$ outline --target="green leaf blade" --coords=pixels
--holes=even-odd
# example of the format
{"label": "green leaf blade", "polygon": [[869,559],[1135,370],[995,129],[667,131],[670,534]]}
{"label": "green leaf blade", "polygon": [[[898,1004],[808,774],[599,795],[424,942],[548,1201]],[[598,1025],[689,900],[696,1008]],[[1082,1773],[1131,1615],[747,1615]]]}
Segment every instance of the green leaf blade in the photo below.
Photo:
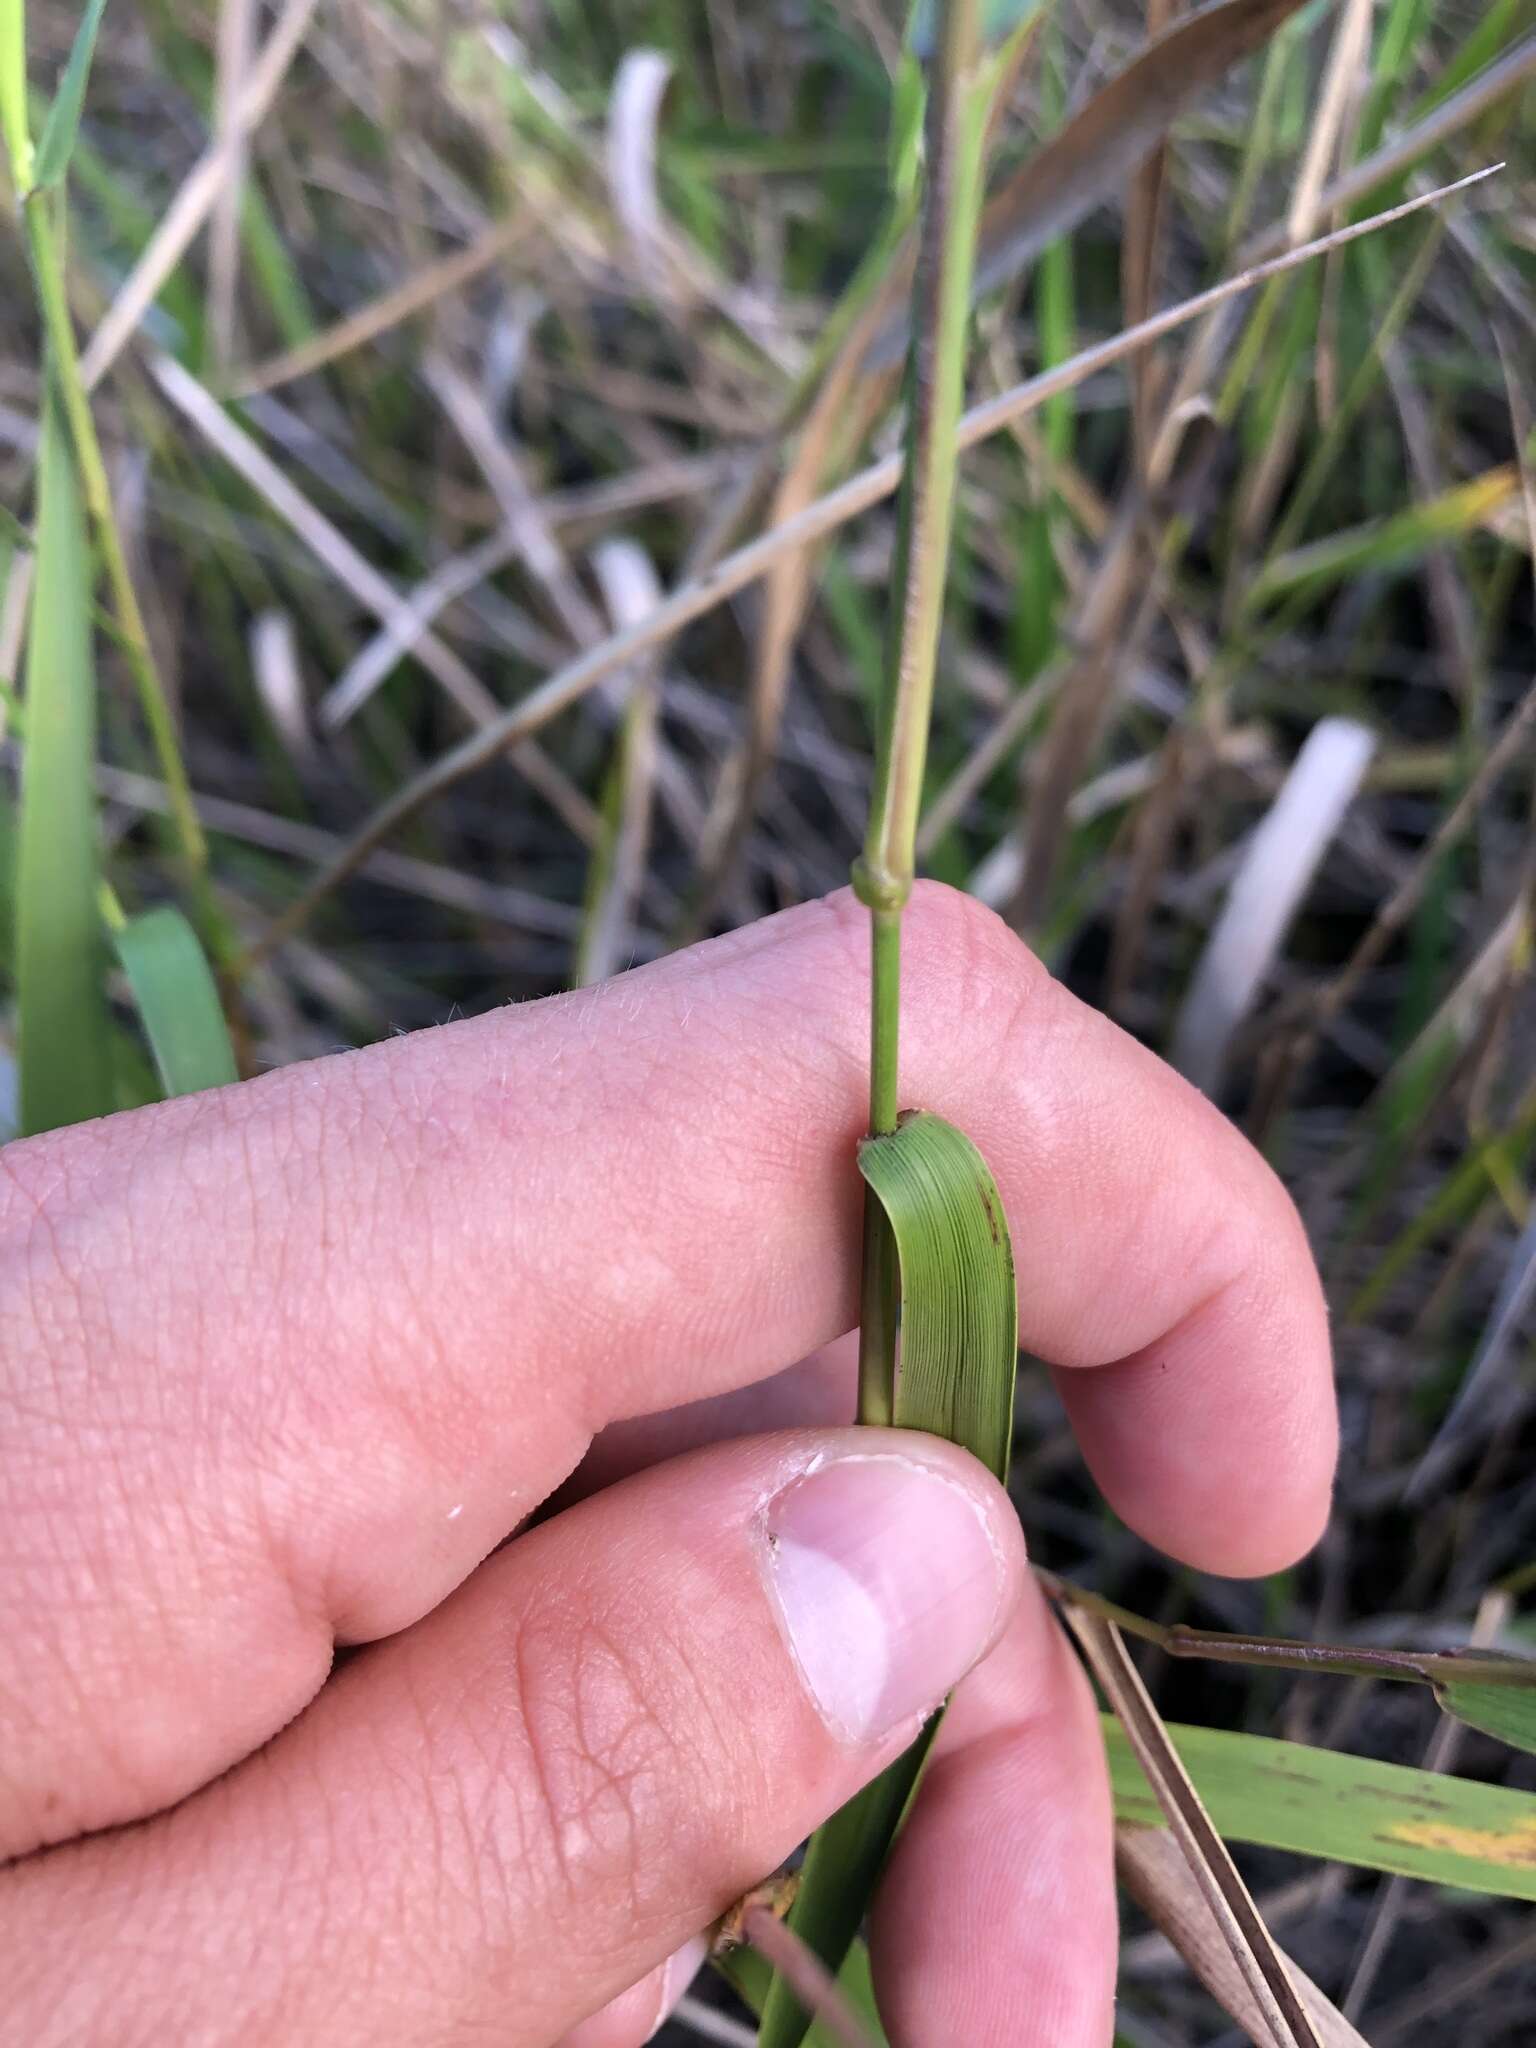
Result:
{"label": "green leaf blade", "polygon": [[1506,1683],[1455,1679],[1436,1684],[1436,1697],[1443,1711],[1469,1726],[1520,1749],[1536,1753],[1536,1687]]}
{"label": "green leaf blade", "polygon": [[[1169,1725],[1176,1749],[1222,1837],[1495,1896],[1536,1901],[1536,1796],[1504,1787],[1244,1733]],[[1147,1825],[1161,1824],[1161,1812],[1116,1720],[1102,1716],[1117,1820]]]}
{"label": "green leaf blade", "polygon": [[98,915],[98,834],[94,784],[96,698],[90,622],[92,585],[80,494],[67,434],[54,406],[45,411],[39,469],[39,511],[35,582],[27,652],[26,741],[21,787],[16,936],[21,1131],[26,1136],[105,1114],[113,1107],[102,935]]}
{"label": "green leaf blade", "polygon": [[[937,1434],[973,1452],[998,1478],[1006,1477],[1011,1443],[1017,1355],[1017,1296],[1011,1243],[1001,1198],[981,1153],[964,1133],[928,1112],[903,1115],[895,1131],[865,1140],[859,1150],[859,1168],[890,1223],[899,1266],[901,1333],[894,1411],[896,1425]],[[841,1974],[913,1793],[939,1721],[935,1715],[916,1744],[815,1834],[788,1923],[834,1975]],[[759,2048],[799,2048],[812,2020],[783,1980],[776,1977],[764,2001]]]}
{"label": "green leaf blade", "polygon": [[1000,1194],[981,1154],[965,1134],[929,1112],[907,1114],[891,1135],[866,1139],[860,1147],[859,1168],[885,1209],[896,1239],[901,1279],[901,1358],[894,1409],[897,1426],[925,1430],[966,1447],[1000,1479],[1006,1478],[1011,1444],[1017,1352],[1017,1302],[1011,1243]]}
{"label": "green leaf blade", "polygon": [[181,910],[164,904],[136,917],[115,934],[116,949],[142,1019],[161,1081],[168,1097],[190,1094],[235,1082],[239,1075],[214,979],[199,940]]}
{"label": "green leaf blade", "polygon": [[23,0],[0,0],[0,126],[17,192],[26,192],[32,180],[33,154],[28,124],[25,43],[25,13]]}
{"label": "green leaf blade", "polygon": [[[34,180],[38,189],[46,189],[64,181],[77,137],[98,32],[107,0],[88,0],[38,144]],[[10,0],[0,0],[0,4],[10,4]]]}

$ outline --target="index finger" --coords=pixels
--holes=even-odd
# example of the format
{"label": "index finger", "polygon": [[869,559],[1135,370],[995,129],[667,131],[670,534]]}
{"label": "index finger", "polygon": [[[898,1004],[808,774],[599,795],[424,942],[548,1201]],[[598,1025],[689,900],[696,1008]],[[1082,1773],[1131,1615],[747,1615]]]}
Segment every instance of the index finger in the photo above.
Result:
{"label": "index finger", "polygon": [[[0,1630],[11,1838],[101,1825],[167,1803],[264,1740],[322,1683],[335,1641],[389,1634],[429,1610],[569,1472],[602,1424],[749,1383],[836,1335],[854,1320],[859,1197],[852,1150],[865,1118],[867,955],[866,917],[847,896],[809,906],[606,985],[17,1146],[0,1155],[0,1348],[10,1414],[4,1523],[27,1570],[6,1579],[12,1626]],[[1088,1450],[1126,1513],[1153,1539],[1208,1566],[1259,1570],[1310,1543],[1327,1504],[1334,1428],[1322,1303],[1298,1222],[1277,1182],[1227,1123],[1149,1054],[1060,990],[989,912],[929,886],[908,913],[903,1093],[966,1127],[992,1161],[1014,1227],[1025,1346],[1067,1366],[1134,1359],[1135,1469],[1103,1408],[1086,1411]],[[59,1794],[44,1816],[25,1792],[40,1782]]]}

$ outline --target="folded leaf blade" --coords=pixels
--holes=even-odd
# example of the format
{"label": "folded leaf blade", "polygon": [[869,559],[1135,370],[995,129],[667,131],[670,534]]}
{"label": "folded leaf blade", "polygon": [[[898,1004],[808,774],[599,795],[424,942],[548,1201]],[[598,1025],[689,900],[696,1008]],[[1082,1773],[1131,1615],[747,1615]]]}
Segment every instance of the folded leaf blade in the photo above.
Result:
{"label": "folded leaf blade", "polygon": [[[893,1412],[898,1426],[921,1429],[965,1446],[1002,1479],[1009,1461],[1017,1355],[1017,1301],[1011,1244],[1001,1197],[982,1156],[967,1136],[935,1115],[921,1112],[905,1114],[895,1131],[862,1142],[859,1167],[884,1212],[895,1240],[900,1278],[900,1359]],[[911,1749],[818,1831],[808,1852],[790,1925],[835,1976],[842,1970],[912,1795],[938,1722],[936,1716]],[[811,2019],[782,1978],[775,1978],[764,2001],[759,2048],[799,2048]]]}
{"label": "folded leaf blade", "polygon": [[1001,1198],[986,1163],[970,1138],[937,1116],[922,1112],[905,1115],[896,1133],[864,1140],[859,1151],[860,1171],[881,1202],[896,1237],[901,1281],[901,1348],[894,1417],[899,1426],[926,1430],[965,1446],[1001,1479],[1006,1477],[1011,1442],[1017,1348],[1017,1306],[1011,1244]]}

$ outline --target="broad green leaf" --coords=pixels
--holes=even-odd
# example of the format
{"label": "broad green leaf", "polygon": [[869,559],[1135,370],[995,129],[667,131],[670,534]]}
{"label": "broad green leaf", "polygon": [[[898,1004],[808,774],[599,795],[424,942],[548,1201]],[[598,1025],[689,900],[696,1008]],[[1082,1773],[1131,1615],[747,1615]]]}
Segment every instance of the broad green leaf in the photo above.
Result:
{"label": "broad green leaf", "polygon": [[[900,1276],[900,1364],[893,1411],[898,1426],[922,1429],[963,1445],[1003,1479],[1009,1461],[1017,1354],[1017,1309],[1012,1251],[1002,1202],[986,1163],[970,1139],[935,1115],[907,1113],[894,1133],[864,1140],[859,1149],[859,1167],[885,1212],[895,1240]],[[834,1973],[841,1971],[915,1787],[937,1723],[936,1716],[915,1745],[831,1820],[812,1840],[789,1925]],[[760,2048],[798,2048],[810,2018],[781,1978],[775,1980],[765,2000]]]}
{"label": "broad green leaf", "polygon": [[27,190],[32,182],[33,153],[28,126],[25,41],[25,13],[23,0],[0,0],[0,127],[18,194]]}
{"label": "broad green leaf", "polygon": [[215,982],[198,938],[181,910],[164,904],[134,918],[114,934],[114,942],[153,1052],[156,1067],[167,1096],[187,1095],[236,1081],[238,1074]]}
{"label": "broad green leaf", "polygon": [[[1460,1721],[1516,1747],[1536,1753],[1536,1690],[1504,1684],[1453,1680],[1436,1685],[1436,1696],[1442,1709]],[[1531,1852],[1536,1859],[1536,1845]]]}
{"label": "broad green leaf", "polygon": [[21,1130],[27,1135],[105,1114],[113,1107],[102,936],[98,916],[98,834],[93,782],[96,706],[90,623],[92,586],[80,498],[68,435],[53,403],[44,412],[39,468],[39,510],[35,577],[26,666],[26,743],[22,773],[17,885],[17,960]]}
{"label": "broad green leaf", "polygon": [[[1188,1773],[1222,1837],[1487,1894],[1536,1901],[1536,1796],[1498,1786],[1248,1734],[1173,1725],[1169,1730]],[[1117,1819],[1159,1826],[1161,1812],[1117,1722],[1107,1714],[1103,1720]],[[1481,1695],[1498,1688],[1468,1687]]]}
{"label": "broad green leaf", "polygon": [[48,188],[61,182],[67,172],[79,126],[97,34],[107,0],[89,0],[78,25],[72,48],[44,125],[37,152],[34,180],[37,188]]}
{"label": "broad green leaf", "polygon": [[1017,1351],[1017,1307],[1011,1241],[1001,1199],[984,1160],[970,1139],[935,1115],[919,1112],[905,1115],[896,1133],[864,1140],[859,1149],[859,1169],[881,1202],[895,1235],[901,1278],[901,1359],[894,1410],[897,1425],[929,1431],[966,1447],[1001,1479],[1006,1477],[1011,1443]]}

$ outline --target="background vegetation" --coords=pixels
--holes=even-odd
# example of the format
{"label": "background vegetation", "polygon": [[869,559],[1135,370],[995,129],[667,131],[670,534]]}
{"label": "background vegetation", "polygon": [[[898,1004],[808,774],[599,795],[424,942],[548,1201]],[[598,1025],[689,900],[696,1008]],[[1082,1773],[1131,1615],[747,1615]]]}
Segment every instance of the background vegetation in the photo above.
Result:
{"label": "background vegetation", "polygon": [[[849,293],[901,281],[901,217],[915,179],[913,73],[895,0],[475,5],[469,0],[114,1],[103,21],[78,138],[66,130],[75,9],[34,4],[25,31],[38,168],[13,166],[0,260],[0,646],[11,776],[0,799],[1,955],[7,1123],[33,1128],[610,973],[678,941],[841,884],[863,833],[894,536],[886,497],[722,595],[708,566],[895,446],[895,384],[877,345],[841,383]],[[921,850],[924,867],[992,901],[1078,991],[1179,1063],[1248,1127],[1298,1195],[1334,1301],[1347,1448],[1334,1527],[1304,1569],[1255,1587],[1173,1571],[1105,1515],[1039,1375],[1023,1373],[1013,1481],[1041,1564],[1161,1624],[1320,1639],[1356,1651],[1530,1641],[1521,1595],[1536,1582],[1536,1403],[1525,1310],[1536,1274],[1532,827],[1536,35],[1526,0],[1272,6],[1258,55],[1142,88],[1093,130],[1094,99],[1177,9],[1059,0],[1022,35],[991,140],[991,267],[970,356],[971,399],[1010,389],[1254,260],[1503,160],[1499,176],[1312,262],[1017,415],[963,458]],[[1237,1812],[1260,1753],[1249,1749],[1217,1814],[1273,1927],[1374,2043],[1529,2040],[1536,2011],[1535,1855],[1504,1857],[1507,1897],[1292,1855],[1297,1840]],[[1173,1659],[1154,1649],[1141,1667],[1169,1716],[1532,1791],[1531,1759],[1438,1716],[1425,1689]],[[1218,2011],[1133,1916],[1124,1960],[1123,2038],[1145,2046],[1218,2038]],[[1088,109],[1068,234],[1010,180]],[[517,748],[439,763],[552,676],[560,712]],[[366,820],[424,794],[344,883],[303,894]],[[1120,164],[1113,136],[1173,118],[1166,149]],[[80,434],[91,384],[99,470]],[[45,337],[63,381],[46,405]]]}

